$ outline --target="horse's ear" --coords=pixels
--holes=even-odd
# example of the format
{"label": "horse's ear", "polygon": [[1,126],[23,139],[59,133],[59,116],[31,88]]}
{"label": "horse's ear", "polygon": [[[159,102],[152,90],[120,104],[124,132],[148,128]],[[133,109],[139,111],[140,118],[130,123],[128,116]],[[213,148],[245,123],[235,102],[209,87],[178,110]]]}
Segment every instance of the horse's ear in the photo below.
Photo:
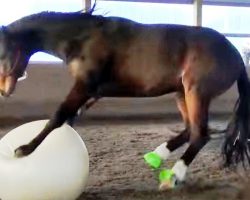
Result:
{"label": "horse's ear", "polygon": [[89,10],[88,9],[86,13],[90,14],[91,16],[92,14],[95,10],[97,2],[96,0],[95,0],[94,4]]}
{"label": "horse's ear", "polygon": [[2,26],[0,29],[2,36],[5,37],[9,35],[8,31],[6,26]]}
{"label": "horse's ear", "polygon": [[1,28],[2,32],[7,34],[8,33],[7,28],[6,26],[2,26]]}

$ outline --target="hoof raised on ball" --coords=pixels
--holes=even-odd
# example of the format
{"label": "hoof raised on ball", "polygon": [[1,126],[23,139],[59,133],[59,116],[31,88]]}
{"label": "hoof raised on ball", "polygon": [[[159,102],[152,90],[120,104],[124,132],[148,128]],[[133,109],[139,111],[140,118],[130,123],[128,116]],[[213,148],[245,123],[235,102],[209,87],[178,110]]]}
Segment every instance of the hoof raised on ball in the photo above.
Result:
{"label": "hoof raised on ball", "polygon": [[[89,170],[89,159],[86,147],[83,141],[74,129],[66,124],[59,128],[54,130],[36,149],[34,152],[30,151],[34,148],[29,143],[44,127],[48,120],[41,120],[28,123],[14,129],[5,135],[0,141],[0,199],[5,200],[74,200],[83,192],[87,182]],[[31,153],[31,154],[20,159],[18,157]]]}
{"label": "hoof raised on ball", "polygon": [[33,150],[32,146],[28,145],[23,145],[19,147],[15,150],[15,157],[20,158],[27,156],[31,153],[33,152]]}

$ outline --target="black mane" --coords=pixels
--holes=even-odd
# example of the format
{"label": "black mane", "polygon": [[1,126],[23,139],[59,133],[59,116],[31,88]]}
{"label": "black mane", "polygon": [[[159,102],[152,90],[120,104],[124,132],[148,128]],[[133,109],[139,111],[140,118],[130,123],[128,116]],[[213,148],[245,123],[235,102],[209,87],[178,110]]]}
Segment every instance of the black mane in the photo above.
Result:
{"label": "black mane", "polygon": [[86,12],[84,13],[80,11],[76,12],[57,12],[45,11],[43,12],[42,12],[26,16],[13,22],[6,27],[11,30],[17,30],[22,29],[22,30],[31,28],[37,25],[41,26],[43,24],[55,24],[55,22],[60,23],[64,22],[65,23],[71,21],[76,24],[80,20],[88,19],[98,17],[91,14],[93,13]]}

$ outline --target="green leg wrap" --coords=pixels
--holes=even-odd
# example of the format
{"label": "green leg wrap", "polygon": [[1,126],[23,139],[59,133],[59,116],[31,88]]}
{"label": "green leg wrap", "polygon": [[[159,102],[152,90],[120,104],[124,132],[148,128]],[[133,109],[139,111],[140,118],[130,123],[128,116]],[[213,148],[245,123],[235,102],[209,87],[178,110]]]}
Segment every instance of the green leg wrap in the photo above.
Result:
{"label": "green leg wrap", "polygon": [[162,161],[160,157],[157,153],[154,152],[150,152],[144,155],[144,159],[147,164],[154,169],[156,169],[160,168]]}
{"label": "green leg wrap", "polygon": [[160,183],[165,185],[164,187],[170,188],[170,189],[175,187],[177,182],[175,174],[173,171],[174,170],[168,169],[164,169],[160,171],[159,175],[159,179]]}

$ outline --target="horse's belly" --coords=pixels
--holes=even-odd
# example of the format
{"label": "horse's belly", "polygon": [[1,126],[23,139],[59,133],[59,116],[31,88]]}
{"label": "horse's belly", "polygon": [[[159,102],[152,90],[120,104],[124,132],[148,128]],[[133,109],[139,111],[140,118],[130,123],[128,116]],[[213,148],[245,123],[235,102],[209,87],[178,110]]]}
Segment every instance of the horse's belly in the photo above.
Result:
{"label": "horse's belly", "polygon": [[120,91],[125,91],[132,96],[157,96],[162,95],[166,93],[174,91],[177,85],[178,80],[178,75],[169,68],[165,66],[159,65],[138,65],[140,64],[132,66],[128,66],[120,68],[119,72],[114,75],[115,79],[115,84],[119,86]]}
{"label": "horse's belly", "polygon": [[133,84],[127,85],[122,85],[119,83],[113,82],[109,82],[111,83],[106,83],[99,86],[97,92],[98,93],[93,95],[95,96],[102,97],[154,97],[166,94],[167,93],[173,92],[176,91],[177,87],[173,86],[168,86],[164,87],[164,90],[155,89],[147,90],[140,88],[142,87],[134,86]]}
{"label": "horse's belly", "polygon": [[165,53],[161,47],[160,39],[149,38],[146,43],[139,38],[139,39],[123,51],[119,51],[119,53],[115,58],[112,72],[113,72],[112,76],[115,80],[118,83],[132,92],[139,96],[155,96],[164,94],[171,90],[176,86],[178,77],[178,72],[180,69],[174,64],[166,58]]}

